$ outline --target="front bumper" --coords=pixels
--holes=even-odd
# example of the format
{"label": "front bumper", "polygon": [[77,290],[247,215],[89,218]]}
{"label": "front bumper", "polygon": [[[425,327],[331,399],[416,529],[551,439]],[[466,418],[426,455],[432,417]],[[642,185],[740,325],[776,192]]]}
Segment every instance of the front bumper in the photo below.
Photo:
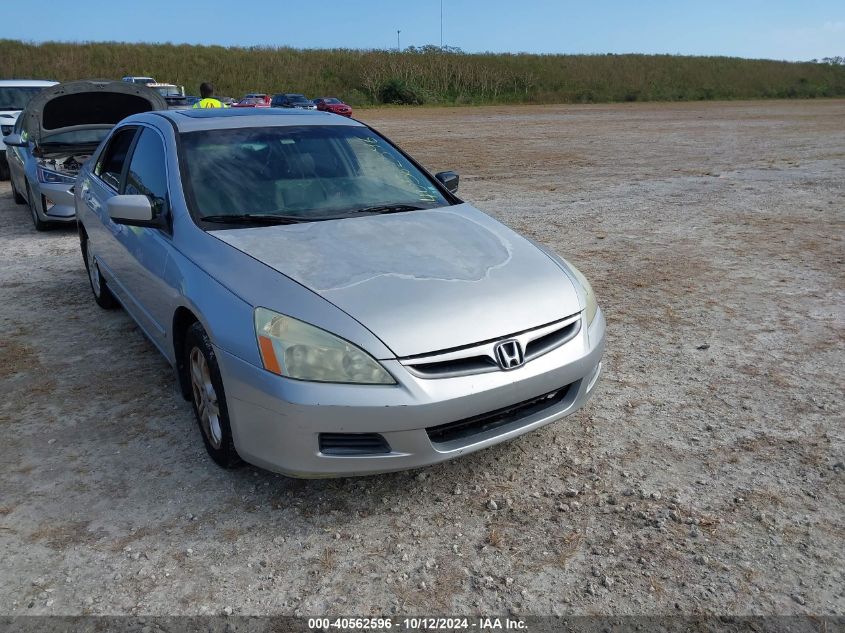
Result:
{"label": "front bumper", "polygon": [[[243,459],[261,467],[296,477],[311,478],[372,474],[428,466],[512,439],[577,411],[590,398],[600,373],[605,337],[605,320],[600,310],[588,331],[584,328],[571,341],[515,370],[449,378],[429,379],[414,377],[397,361],[381,361],[397,380],[398,385],[374,386],[311,383],[281,378],[217,348],[235,446]],[[442,442],[431,428],[497,411],[556,391],[562,396],[549,400],[550,405],[524,409],[491,428],[480,427],[478,432]],[[324,455],[319,446],[320,433],[378,433],[387,441],[391,452],[361,456]]]}
{"label": "front bumper", "polygon": [[39,183],[33,192],[36,198],[36,208],[41,219],[48,222],[68,222],[75,221],[76,215],[74,197],[71,191],[73,184]]}

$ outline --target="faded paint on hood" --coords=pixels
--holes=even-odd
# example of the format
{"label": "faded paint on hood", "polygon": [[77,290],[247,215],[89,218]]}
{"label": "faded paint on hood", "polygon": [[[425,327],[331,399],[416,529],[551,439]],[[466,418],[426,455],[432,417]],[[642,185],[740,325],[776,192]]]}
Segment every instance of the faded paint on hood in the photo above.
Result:
{"label": "faded paint on hood", "polygon": [[467,204],[438,209],[289,225],[213,231],[212,235],[291,278],[338,306],[373,332],[399,357],[428,353],[497,338],[555,321],[582,309],[572,282],[559,266],[533,244],[510,229]]}

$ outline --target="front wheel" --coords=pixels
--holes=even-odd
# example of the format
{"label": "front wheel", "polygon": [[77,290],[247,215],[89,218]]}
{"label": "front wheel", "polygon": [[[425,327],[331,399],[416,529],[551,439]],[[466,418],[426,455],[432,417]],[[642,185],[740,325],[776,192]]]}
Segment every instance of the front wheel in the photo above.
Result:
{"label": "front wheel", "polygon": [[48,230],[50,228],[48,223],[40,219],[37,210],[37,204],[31,187],[27,183],[27,198],[28,206],[35,230],[40,232]]}
{"label": "front wheel", "polygon": [[202,434],[204,444],[209,455],[219,466],[229,469],[240,466],[242,462],[236,451],[231,430],[222,379],[214,350],[207,334],[201,324],[197,322],[190,326],[186,335],[184,351],[185,356],[184,363],[190,380],[193,409]]}

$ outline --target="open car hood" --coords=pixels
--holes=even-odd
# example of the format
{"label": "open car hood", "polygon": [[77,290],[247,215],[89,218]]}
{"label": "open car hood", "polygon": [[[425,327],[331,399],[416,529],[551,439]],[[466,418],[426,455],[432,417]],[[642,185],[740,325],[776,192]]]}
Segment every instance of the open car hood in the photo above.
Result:
{"label": "open car hood", "polygon": [[23,125],[29,134],[29,138],[37,144],[48,141],[50,136],[60,133],[79,130],[109,129],[124,118],[134,114],[155,110],[167,110],[167,101],[157,92],[144,86],[121,81],[101,80],[82,80],[58,84],[46,88],[32,98],[21,116],[25,117]]}

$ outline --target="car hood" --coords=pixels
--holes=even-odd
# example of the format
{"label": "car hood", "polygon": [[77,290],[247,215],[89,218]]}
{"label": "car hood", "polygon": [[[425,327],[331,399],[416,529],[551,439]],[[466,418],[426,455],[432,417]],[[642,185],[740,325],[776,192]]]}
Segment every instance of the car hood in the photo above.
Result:
{"label": "car hood", "polygon": [[487,215],[466,204],[438,209],[291,225],[212,231],[212,235],[289,277],[336,305],[372,331],[399,357],[429,353],[498,338],[553,322],[582,310],[577,291],[560,266],[534,244]]}
{"label": "car hood", "polygon": [[153,110],[167,110],[167,101],[156,91],[141,85],[120,81],[96,80],[83,80],[58,84],[44,89],[32,98],[23,112],[24,126],[31,140],[38,144],[48,140],[50,136],[61,133],[80,130],[109,129],[127,116]]}

